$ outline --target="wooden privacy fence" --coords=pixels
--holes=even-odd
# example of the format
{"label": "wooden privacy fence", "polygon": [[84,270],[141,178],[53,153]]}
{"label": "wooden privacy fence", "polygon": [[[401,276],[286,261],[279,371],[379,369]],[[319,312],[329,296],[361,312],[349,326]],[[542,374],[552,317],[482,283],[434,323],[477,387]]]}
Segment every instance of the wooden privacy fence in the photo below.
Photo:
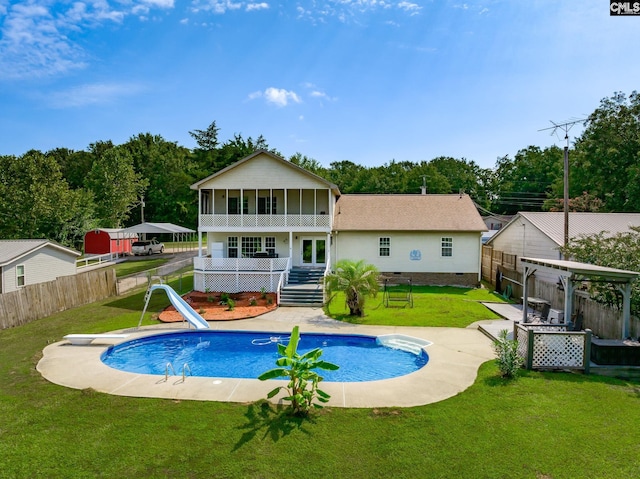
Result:
{"label": "wooden privacy fence", "polygon": [[0,330],[25,324],[61,311],[100,300],[117,294],[115,269],[101,269],[70,276],[61,277],[53,281],[26,286],[17,291],[0,294]]}

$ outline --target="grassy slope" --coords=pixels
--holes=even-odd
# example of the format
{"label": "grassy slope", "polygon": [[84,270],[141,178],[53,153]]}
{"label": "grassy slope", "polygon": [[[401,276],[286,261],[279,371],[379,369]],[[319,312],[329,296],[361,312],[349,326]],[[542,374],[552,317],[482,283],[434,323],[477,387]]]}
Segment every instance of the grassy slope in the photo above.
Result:
{"label": "grassy slope", "polygon": [[[525,372],[516,382],[502,382],[492,362],[484,365],[475,384],[461,395],[436,404],[408,409],[324,409],[305,422],[284,417],[265,403],[243,404],[127,398],[69,389],[47,383],[34,369],[44,346],[71,331],[103,331],[137,324],[142,306],[142,293],[64,312],[21,327],[0,332],[0,477],[164,477],[187,478],[214,477],[287,478],[299,475],[353,478],[403,477],[508,478],[625,478],[640,477],[638,427],[640,420],[640,384],[564,373]],[[168,302],[163,295],[152,296],[150,311],[158,311]]]}

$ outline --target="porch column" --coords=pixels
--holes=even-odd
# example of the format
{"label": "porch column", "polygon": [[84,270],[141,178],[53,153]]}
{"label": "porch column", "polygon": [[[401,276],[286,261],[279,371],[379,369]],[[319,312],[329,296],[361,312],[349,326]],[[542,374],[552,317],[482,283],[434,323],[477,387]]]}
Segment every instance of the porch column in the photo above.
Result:
{"label": "porch column", "polygon": [[198,192],[198,257],[202,257],[202,243],[201,230],[200,226],[201,224],[202,204],[202,199],[201,190],[199,187]]}
{"label": "porch column", "polygon": [[565,323],[571,322],[572,318],[573,306],[573,299],[575,287],[574,282],[571,276],[565,278],[564,284],[565,292]]}
{"label": "porch column", "polygon": [[631,284],[628,282],[621,287],[619,286],[618,288],[623,295],[622,322],[622,330],[621,339],[625,339],[630,336],[630,308],[631,288]]}
{"label": "porch column", "polygon": [[289,231],[289,238],[288,242],[289,246],[289,258],[291,259],[291,263],[293,263],[293,232],[291,231]]}
{"label": "porch column", "polygon": [[331,256],[330,252],[331,248],[331,232],[328,232],[326,236],[325,255],[325,264],[330,267]]}
{"label": "porch column", "polygon": [[528,296],[528,280],[530,267],[525,264],[523,272],[523,303],[522,322],[523,324],[527,322]]}

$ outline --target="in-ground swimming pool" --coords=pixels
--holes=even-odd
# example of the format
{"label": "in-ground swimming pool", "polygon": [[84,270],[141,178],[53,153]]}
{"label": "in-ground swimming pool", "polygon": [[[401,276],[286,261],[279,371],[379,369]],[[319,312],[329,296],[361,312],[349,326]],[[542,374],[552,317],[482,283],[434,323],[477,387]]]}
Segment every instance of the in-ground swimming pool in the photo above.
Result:
{"label": "in-ground swimming pool", "polygon": [[[176,333],[153,335],[125,342],[109,348],[101,357],[103,363],[113,368],[133,373],[166,375],[168,363],[176,373],[181,374],[186,363],[192,376],[232,378],[256,378],[266,371],[276,367],[278,341],[287,344],[289,335],[285,333],[276,333],[233,331],[187,331]],[[405,375],[418,370],[427,364],[429,355],[421,348],[417,347],[414,353],[381,345],[376,337],[359,335],[340,335],[316,333],[302,333],[298,346],[298,353],[303,353],[318,347],[323,349],[322,359],[341,366],[337,371],[318,370],[326,381],[345,382],[359,382],[386,379]]]}

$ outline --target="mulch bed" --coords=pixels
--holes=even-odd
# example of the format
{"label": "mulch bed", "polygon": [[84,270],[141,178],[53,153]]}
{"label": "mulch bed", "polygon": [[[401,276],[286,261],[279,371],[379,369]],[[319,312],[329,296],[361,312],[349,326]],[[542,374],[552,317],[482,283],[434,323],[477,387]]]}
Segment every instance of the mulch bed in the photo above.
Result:
{"label": "mulch bed", "polygon": [[[263,299],[263,293],[259,292],[246,292],[228,295],[235,303],[233,310],[230,310],[228,304],[221,304],[222,298],[222,293],[215,293],[211,292],[207,293],[193,291],[181,297],[189,303],[194,310],[200,314],[207,321],[244,319],[255,317],[273,310],[277,308],[275,293],[265,293]],[[184,320],[181,314],[176,311],[174,307],[170,305],[158,315],[158,319],[163,322],[180,322]]]}

